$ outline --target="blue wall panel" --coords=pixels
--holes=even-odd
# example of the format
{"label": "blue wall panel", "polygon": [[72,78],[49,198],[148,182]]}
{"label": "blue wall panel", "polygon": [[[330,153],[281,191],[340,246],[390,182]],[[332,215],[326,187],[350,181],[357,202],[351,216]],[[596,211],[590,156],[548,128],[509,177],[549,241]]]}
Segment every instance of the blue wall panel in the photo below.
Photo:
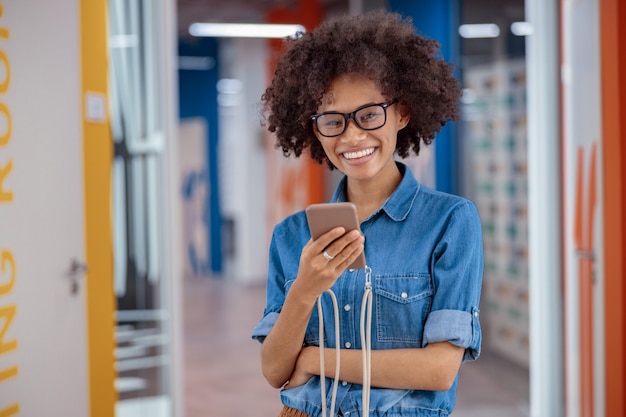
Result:
{"label": "blue wall panel", "polygon": [[[219,200],[218,163],[217,154],[218,130],[217,94],[216,85],[219,74],[217,64],[207,69],[201,70],[179,70],[179,119],[202,117],[206,120],[208,128],[208,136],[206,145],[207,153],[206,157],[208,169],[206,181],[209,185],[208,190],[205,220],[209,232],[210,252],[209,256],[211,272],[222,273],[222,219]],[[195,38],[193,39],[179,41],[179,56],[211,57],[213,63],[217,63],[218,49],[218,42],[213,38]],[[196,265],[200,273],[205,273],[208,266],[202,265]],[[191,258],[193,264],[193,254],[189,254]]]}
{"label": "blue wall panel", "polygon": [[[457,33],[459,22],[460,8],[460,0],[388,0],[388,9],[412,18],[417,32],[425,36],[440,41],[442,58],[455,65],[455,76],[460,79],[459,69],[460,55],[460,47]],[[460,193],[458,177],[459,173],[459,166],[456,125],[452,123],[448,123],[435,138],[436,182],[436,188],[445,192]]]}

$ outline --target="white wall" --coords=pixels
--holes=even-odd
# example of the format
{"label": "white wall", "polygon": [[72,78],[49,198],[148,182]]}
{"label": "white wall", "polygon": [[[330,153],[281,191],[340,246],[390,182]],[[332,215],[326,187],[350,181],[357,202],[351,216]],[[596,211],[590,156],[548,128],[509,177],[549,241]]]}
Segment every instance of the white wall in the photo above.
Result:
{"label": "white wall", "polygon": [[526,20],[533,25],[533,34],[527,38],[528,136],[528,149],[529,271],[530,353],[530,393],[531,417],[557,417],[565,415],[563,400],[563,376],[562,357],[563,337],[561,247],[560,149],[559,110],[560,105],[558,71],[559,61],[558,34],[558,0],[526,0]]}
{"label": "white wall", "polygon": [[79,2],[74,0],[61,0],[53,2],[4,1],[0,5],[0,103],[2,110],[0,117],[0,266],[0,416],[87,416],[89,406],[84,273],[74,275],[78,285],[73,292],[70,276],[71,261],[85,261],[83,170],[82,143]]}
{"label": "white wall", "polygon": [[[565,374],[568,382],[566,397],[570,417],[594,415],[604,416],[604,326],[603,310],[604,279],[602,272],[603,251],[602,220],[602,152],[599,2],[595,0],[564,1],[563,13],[563,61],[562,65],[564,137],[563,162],[564,214],[565,304]],[[593,264],[593,272],[589,274],[586,265]],[[594,147],[596,160],[595,167],[592,163]],[[595,196],[590,192],[595,185]]]}
{"label": "white wall", "polygon": [[[226,241],[224,249],[224,273],[226,277],[241,282],[264,282],[267,268],[266,205],[266,183],[263,129],[260,124],[260,97],[266,86],[266,58],[267,54],[266,39],[231,39],[220,41],[220,76],[222,80],[218,86],[219,124],[219,136],[218,145],[221,210],[225,223],[229,218],[234,222],[232,241]],[[225,240],[230,238],[225,234]]]}

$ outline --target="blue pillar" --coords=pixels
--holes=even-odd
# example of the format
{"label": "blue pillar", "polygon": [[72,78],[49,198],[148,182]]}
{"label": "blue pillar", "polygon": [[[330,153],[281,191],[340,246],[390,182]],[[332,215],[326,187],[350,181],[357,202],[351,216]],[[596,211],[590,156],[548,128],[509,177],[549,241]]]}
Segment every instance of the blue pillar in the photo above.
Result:
{"label": "blue pillar", "polygon": [[[458,27],[460,20],[460,0],[388,0],[388,10],[397,12],[406,17],[411,17],[418,33],[429,38],[435,39],[440,43],[442,57],[455,66],[455,76],[460,79],[460,44],[458,34]],[[448,123],[435,138],[435,158],[436,188],[441,191],[460,194],[458,176],[459,178],[459,164],[456,127],[454,123]]]}
{"label": "blue pillar", "polygon": [[[209,185],[204,218],[209,234],[207,238],[210,243],[210,252],[208,256],[211,265],[199,265],[198,267],[203,273],[207,273],[209,268],[211,272],[222,273],[222,221],[219,198],[220,194],[218,176],[218,160],[217,156],[218,136],[218,130],[217,93],[216,86],[218,79],[218,66],[216,65],[205,70],[179,70],[179,115],[181,119],[197,117],[204,118],[207,122],[208,127],[206,147],[206,157],[208,169],[205,180]],[[189,40],[180,40],[178,47],[179,56],[212,57],[217,63],[218,49],[218,42],[213,38],[196,38]]]}

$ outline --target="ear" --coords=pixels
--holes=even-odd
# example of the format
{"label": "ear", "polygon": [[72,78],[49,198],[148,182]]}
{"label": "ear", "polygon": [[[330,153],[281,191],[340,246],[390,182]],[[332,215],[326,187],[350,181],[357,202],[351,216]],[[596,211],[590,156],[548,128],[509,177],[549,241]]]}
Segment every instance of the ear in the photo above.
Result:
{"label": "ear", "polygon": [[316,127],[312,127],[313,133],[314,138],[319,142],[321,143],[319,144],[323,143],[323,138],[319,133]]}
{"label": "ear", "polygon": [[316,125],[312,120],[311,123],[311,130],[313,134],[312,136],[318,141],[321,143],[322,142],[322,138],[317,129]]}
{"label": "ear", "polygon": [[408,106],[403,102],[399,102],[397,105],[397,113],[399,118],[398,123],[398,130],[400,130],[407,126],[410,120],[410,110]]}

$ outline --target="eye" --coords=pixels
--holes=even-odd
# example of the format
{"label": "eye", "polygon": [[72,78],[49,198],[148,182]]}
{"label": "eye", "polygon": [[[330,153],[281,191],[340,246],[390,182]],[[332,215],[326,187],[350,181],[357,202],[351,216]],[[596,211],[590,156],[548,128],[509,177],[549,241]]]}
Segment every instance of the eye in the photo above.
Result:
{"label": "eye", "polygon": [[343,126],[344,121],[343,117],[333,114],[323,115],[318,118],[319,125],[325,128],[338,128]]}
{"label": "eye", "polygon": [[359,121],[363,123],[370,123],[375,121],[382,115],[382,111],[380,106],[373,106],[361,110],[358,114]]}
{"label": "eye", "polygon": [[323,123],[325,127],[337,127],[342,125],[344,121],[336,119],[330,119],[332,120],[328,120]]}

